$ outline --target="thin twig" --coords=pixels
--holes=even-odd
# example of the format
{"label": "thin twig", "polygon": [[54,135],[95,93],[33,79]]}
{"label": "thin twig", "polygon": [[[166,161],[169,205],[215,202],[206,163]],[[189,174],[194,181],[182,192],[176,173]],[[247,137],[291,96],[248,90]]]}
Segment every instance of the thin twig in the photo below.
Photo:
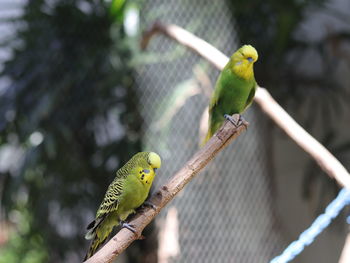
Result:
{"label": "thin twig", "polygon": [[349,263],[350,261],[350,233],[348,233],[345,241],[345,244],[342,251],[341,256],[338,263]]}
{"label": "thin twig", "polygon": [[[321,144],[301,127],[275,100],[265,88],[259,87],[256,93],[255,101],[268,116],[293,140],[316,161],[322,170],[328,175],[333,178],[342,186],[350,190],[350,177],[349,173],[343,165]],[[175,25],[162,24],[157,21],[145,35],[145,37],[142,42],[142,48],[145,48],[153,36],[160,33],[165,35],[174,40],[187,47],[207,60],[220,70],[222,70],[227,63],[229,58],[208,43],[182,28]]]}
{"label": "thin twig", "polygon": [[[153,195],[149,201],[155,205],[155,209],[147,207],[135,215],[135,217],[128,223],[134,226],[136,234],[132,233],[130,230],[123,228],[106,244],[94,255],[85,262],[87,263],[105,263],[110,262],[128,247],[133,241],[142,237],[141,234],[143,230],[154,218],[161,210],[167,204],[176,196],[193,177],[197,174],[222,150],[233,140],[237,138],[247,127],[248,123],[243,124],[237,128],[228,121],[227,120],[215,135],[184,165],[184,167],[177,172],[168,183],[163,186]],[[237,121],[239,117],[237,114],[233,116]]]}
{"label": "thin twig", "polygon": [[160,33],[166,35],[170,38],[175,40],[181,44],[192,50],[213,64],[217,68],[221,69],[228,63],[228,58],[221,52],[208,43],[182,28],[175,25],[168,25],[157,22],[151,27],[151,29],[145,33],[141,42],[141,48],[145,49],[153,36]]}

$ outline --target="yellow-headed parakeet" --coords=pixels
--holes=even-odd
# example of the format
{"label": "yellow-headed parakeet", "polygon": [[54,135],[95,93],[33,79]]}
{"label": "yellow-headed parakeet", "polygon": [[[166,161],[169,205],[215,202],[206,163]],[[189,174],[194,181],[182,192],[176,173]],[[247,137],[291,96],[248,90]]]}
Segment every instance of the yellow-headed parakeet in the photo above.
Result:
{"label": "yellow-headed parakeet", "polygon": [[87,254],[85,260],[93,255],[99,247],[108,237],[112,231],[113,227],[119,224],[133,231],[134,231],[132,226],[124,222],[129,215],[145,201],[148,195],[154,178],[156,169],[161,167],[161,160],[159,155],[153,152],[140,152],[135,155],[122,167],[117,171],[116,176],[112,183],[109,186],[102,202],[96,214],[95,220],[89,224],[87,228],[88,232],[85,236],[86,239],[92,239],[91,245]]}
{"label": "yellow-headed parakeet", "polygon": [[253,65],[258,59],[258,54],[255,48],[250,45],[244,45],[234,53],[220,74],[216,83],[215,89],[210,102],[209,109],[209,125],[207,135],[205,139],[205,142],[211,138],[213,134],[217,131],[224,122],[225,118],[237,125],[231,117],[232,114],[240,114],[245,111],[248,106],[252,103],[257,86],[254,76]]}

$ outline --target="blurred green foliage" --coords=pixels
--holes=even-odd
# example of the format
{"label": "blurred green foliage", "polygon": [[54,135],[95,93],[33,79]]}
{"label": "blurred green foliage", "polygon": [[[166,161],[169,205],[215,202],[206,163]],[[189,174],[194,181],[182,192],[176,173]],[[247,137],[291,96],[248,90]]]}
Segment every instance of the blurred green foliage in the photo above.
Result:
{"label": "blurred green foliage", "polygon": [[1,249],[0,262],[51,262],[73,260],[80,261],[88,242],[83,239],[86,224],[94,217],[94,212],[102,198],[107,186],[114,176],[114,171],[140,149],[140,129],[142,121],[138,113],[136,92],[131,69],[128,65],[131,55],[123,28],[122,14],[123,10],[122,6],[110,12],[110,3],[102,1],[51,1],[39,0],[26,2],[23,15],[13,22],[21,24],[12,43],[12,58],[5,63],[1,75],[11,80],[0,95],[0,150],[10,152],[10,159],[17,160],[11,167],[2,169],[1,180],[3,187],[1,199],[9,218],[15,225],[7,246]]}
{"label": "blurred green foliage", "polygon": [[[142,120],[138,111],[137,93],[130,62],[138,39],[126,35],[123,25],[126,11],[134,2],[130,0],[95,1],[91,0],[37,0],[26,3],[22,17],[11,21],[19,27],[14,39],[6,39],[1,45],[12,47],[12,55],[1,70],[1,78],[6,80],[6,87],[0,89],[0,154],[6,157],[7,167],[0,167],[0,201],[6,212],[6,218],[12,225],[9,241],[0,251],[0,262],[79,262],[82,258],[88,243],[83,238],[85,227],[92,218],[117,167],[126,161],[136,152],[140,150]],[[336,125],[328,125],[340,110],[338,106],[343,98],[343,88],[338,80],[327,48],[333,39],[327,38],[312,43],[295,38],[295,33],[304,21],[306,9],[312,6],[322,6],[326,0],[301,1],[297,0],[282,1],[272,0],[262,1],[256,0],[246,1],[226,0],[231,4],[234,22],[241,42],[253,44],[259,51],[260,58],[256,66],[256,77],[261,85],[266,86],[285,106],[292,105],[289,109],[304,109],[299,120],[309,125],[320,111],[326,128],[323,133],[337,137]],[[322,61],[321,73],[311,76],[299,74],[298,69],[305,62],[302,58],[310,51],[315,51]],[[347,158],[348,144],[334,143],[334,140],[324,140],[333,145],[342,158]],[[313,164],[306,178],[305,191],[310,191],[307,185],[317,177]],[[201,22],[194,18],[195,23]]]}

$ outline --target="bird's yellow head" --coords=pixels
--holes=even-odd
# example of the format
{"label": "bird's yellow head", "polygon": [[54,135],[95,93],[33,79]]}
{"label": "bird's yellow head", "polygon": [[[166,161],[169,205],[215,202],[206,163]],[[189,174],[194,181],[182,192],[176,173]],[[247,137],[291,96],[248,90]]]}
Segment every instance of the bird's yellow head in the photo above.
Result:
{"label": "bird's yellow head", "polygon": [[258,54],[256,50],[253,46],[249,45],[244,45],[236,51],[232,56],[230,62],[231,60],[231,66],[230,66],[234,73],[238,75],[240,77],[246,80],[250,79],[254,77],[253,66],[253,64],[257,61],[258,57]]}
{"label": "bird's yellow head", "polygon": [[148,160],[147,160],[149,165],[154,169],[157,169],[161,167],[161,160],[160,156],[156,153],[152,152],[150,152],[148,156]]}
{"label": "bird's yellow head", "polygon": [[159,155],[153,152],[149,152],[148,154],[147,152],[147,159],[146,157],[147,163],[146,170],[144,165],[142,169],[140,166],[140,170],[138,174],[139,176],[139,178],[143,184],[148,185],[149,188],[152,183],[155,175],[156,168],[157,169],[161,167],[161,159]]}

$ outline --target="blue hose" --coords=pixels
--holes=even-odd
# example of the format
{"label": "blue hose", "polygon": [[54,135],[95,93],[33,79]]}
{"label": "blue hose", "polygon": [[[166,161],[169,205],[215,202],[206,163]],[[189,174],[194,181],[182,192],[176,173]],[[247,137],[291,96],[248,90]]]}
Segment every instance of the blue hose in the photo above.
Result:
{"label": "blue hose", "polygon": [[[271,263],[284,263],[288,262],[292,260],[304,250],[305,246],[310,245],[314,240],[324,229],[328,227],[331,222],[341,211],[346,205],[350,204],[350,190],[343,188],[339,193],[335,200],[332,201],[327,207],[324,213],[317,217],[310,227],[300,234],[299,239],[293,242],[286,248],[282,254],[276,257],[269,262]],[[350,216],[347,218],[347,222],[350,223]]]}

